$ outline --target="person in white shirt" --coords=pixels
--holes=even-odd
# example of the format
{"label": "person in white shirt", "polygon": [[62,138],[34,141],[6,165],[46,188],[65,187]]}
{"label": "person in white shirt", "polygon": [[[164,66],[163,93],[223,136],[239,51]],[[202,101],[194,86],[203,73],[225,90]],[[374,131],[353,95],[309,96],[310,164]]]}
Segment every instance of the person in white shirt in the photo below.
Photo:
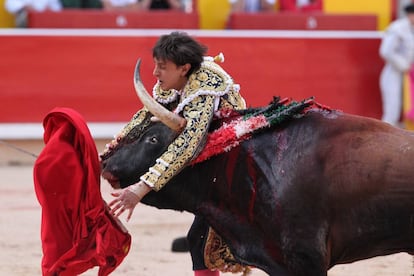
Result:
{"label": "person in white shirt", "polygon": [[54,11],[58,11],[62,10],[62,3],[58,0],[6,0],[4,5],[7,11],[15,16],[15,21],[16,27],[27,27],[27,12],[30,10],[41,12],[48,10]]}
{"label": "person in white shirt", "polygon": [[395,126],[399,126],[399,120],[401,115],[402,105],[402,97],[403,77],[405,73],[409,71],[414,61],[414,4],[410,4],[405,7],[406,17],[398,19],[391,23],[385,32],[380,47],[380,56],[384,59],[385,65],[380,76],[380,85],[383,111],[382,120],[383,121]]}

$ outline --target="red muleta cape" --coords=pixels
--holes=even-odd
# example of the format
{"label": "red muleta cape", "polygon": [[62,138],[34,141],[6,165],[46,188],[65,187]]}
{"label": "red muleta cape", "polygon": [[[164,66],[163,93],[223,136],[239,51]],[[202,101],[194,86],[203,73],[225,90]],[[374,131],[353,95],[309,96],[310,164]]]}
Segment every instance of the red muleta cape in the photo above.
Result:
{"label": "red muleta cape", "polygon": [[131,237],[119,220],[110,215],[109,210],[101,195],[100,188],[100,166],[96,146],[83,117],[73,109],[67,108],[56,108],[47,114],[43,121],[45,146],[34,165],[34,186],[37,198],[42,208],[41,229],[41,237],[43,254],[42,263],[42,275],[78,275],[95,266],[100,266],[98,275],[103,276],[112,272],[123,260],[129,251],[131,243]]}

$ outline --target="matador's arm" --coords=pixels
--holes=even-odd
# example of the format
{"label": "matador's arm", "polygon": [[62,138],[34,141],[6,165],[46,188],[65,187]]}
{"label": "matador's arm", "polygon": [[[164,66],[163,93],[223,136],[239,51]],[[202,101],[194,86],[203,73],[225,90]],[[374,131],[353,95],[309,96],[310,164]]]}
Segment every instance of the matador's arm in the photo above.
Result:
{"label": "matador's arm", "polygon": [[[119,133],[115,135],[114,139],[106,145],[104,150],[100,155],[101,159],[104,160],[108,157],[113,149],[117,146],[120,141],[124,139],[128,139],[128,135],[130,136],[131,130],[141,127],[145,127],[149,122],[149,118],[150,114],[148,110],[145,107],[136,112],[129,122],[125,125]],[[135,137],[130,137],[130,139],[132,139]],[[140,130],[135,131],[138,133],[139,131]]]}
{"label": "matador's arm", "polygon": [[139,178],[156,191],[160,190],[170,179],[181,171],[198,153],[201,149],[202,143],[207,135],[209,126],[214,114],[214,106],[215,96],[211,95],[200,95],[195,98],[183,108],[183,116],[187,121],[187,125],[183,131],[168,148],[167,151],[158,158],[155,165],[149,169],[149,171]]}

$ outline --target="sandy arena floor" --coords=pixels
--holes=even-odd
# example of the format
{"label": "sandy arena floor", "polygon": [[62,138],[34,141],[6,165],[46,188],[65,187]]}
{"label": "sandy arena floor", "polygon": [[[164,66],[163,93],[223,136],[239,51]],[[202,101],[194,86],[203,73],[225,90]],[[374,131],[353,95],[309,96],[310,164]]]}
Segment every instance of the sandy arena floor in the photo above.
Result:
{"label": "sandy arena floor", "polygon": [[[34,193],[32,177],[32,167],[34,158],[26,154],[18,152],[0,144],[0,194],[2,195],[0,203],[0,276],[18,276],[41,275],[40,264],[42,255],[40,239],[40,216],[41,210]],[[124,261],[112,275],[163,276],[167,275],[192,276],[190,257],[188,253],[174,253],[170,250],[172,239],[185,235],[192,221],[193,215],[186,213],[161,210],[143,205],[139,205],[136,209],[132,219],[125,225],[132,235],[133,241],[131,251]],[[414,272],[412,257],[402,253],[384,257],[380,257],[345,265],[338,265],[329,271],[329,276],[411,276]],[[36,154],[40,152],[42,145],[39,141],[9,141],[14,144]],[[102,186],[102,192],[105,199],[110,200],[110,188],[104,180]],[[97,275],[97,269],[92,269],[82,275]],[[267,275],[258,270],[253,270],[252,276]],[[98,149],[102,149],[102,143],[97,141]],[[234,275],[227,273],[222,275]]]}

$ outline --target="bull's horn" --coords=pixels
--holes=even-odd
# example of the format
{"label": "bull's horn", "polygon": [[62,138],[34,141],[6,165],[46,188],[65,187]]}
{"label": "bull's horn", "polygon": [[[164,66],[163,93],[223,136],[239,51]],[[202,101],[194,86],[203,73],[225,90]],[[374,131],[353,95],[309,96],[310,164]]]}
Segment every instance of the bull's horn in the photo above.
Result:
{"label": "bull's horn", "polygon": [[141,59],[138,59],[135,69],[134,78],[134,84],[136,92],[139,98],[145,107],[155,116],[163,123],[173,130],[179,132],[183,130],[186,125],[186,120],[182,117],[177,114],[170,111],[159,103],[152,97],[148,93],[143,84],[141,80],[140,73],[140,69]]}

